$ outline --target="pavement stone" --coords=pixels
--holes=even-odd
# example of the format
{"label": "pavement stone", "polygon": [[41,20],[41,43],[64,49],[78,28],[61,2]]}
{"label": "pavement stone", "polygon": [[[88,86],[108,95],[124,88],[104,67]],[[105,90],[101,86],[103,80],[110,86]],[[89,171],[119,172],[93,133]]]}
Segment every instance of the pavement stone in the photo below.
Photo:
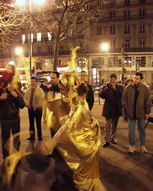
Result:
{"label": "pavement stone", "polygon": [[[153,129],[153,124],[149,124],[146,130],[146,146],[150,152],[146,154],[141,154],[139,150],[138,139],[138,133],[136,128],[137,152],[131,155],[127,153],[128,147],[128,129],[127,122],[121,117],[119,121],[117,133],[117,137],[118,145],[111,145],[110,148],[105,148],[101,147],[100,156],[101,154],[100,161],[100,165],[101,179],[106,188],[107,191],[151,191],[153,187]],[[26,152],[30,150],[30,146],[27,140],[28,135],[29,137],[28,124],[28,120],[27,109],[25,108],[20,111],[21,121],[21,132],[22,130],[21,139],[21,146],[20,150],[23,152]],[[101,127],[102,138],[102,142],[104,142],[104,133],[105,121],[103,117],[101,116],[103,104],[103,100],[97,100],[94,105],[92,111],[93,115],[97,118],[100,123]],[[47,129],[43,129],[44,140],[50,139],[50,131]],[[0,155],[0,164],[2,161],[2,153]],[[0,148],[0,153],[1,153],[1,146]],[[0,143],[1,145],[1,138]]]}

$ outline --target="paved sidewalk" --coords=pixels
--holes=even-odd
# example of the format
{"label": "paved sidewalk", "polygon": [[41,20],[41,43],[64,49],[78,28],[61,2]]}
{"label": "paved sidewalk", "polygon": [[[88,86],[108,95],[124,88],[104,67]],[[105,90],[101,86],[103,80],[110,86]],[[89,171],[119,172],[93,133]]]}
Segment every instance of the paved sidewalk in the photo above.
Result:
{"label": "paved sidewalk", "polygon": [[[137,146],[138,152],[132,155],[127,153],[128,145],[128,130],[127,123],[121,118],[119,122],[117,134],[118,145],[113,145],[109,148],[105,149],[101,146],[101,173],[102,181],[105,186],[107,191],[151,191],[153,187],[153,159],[152,155],[153,151],[153,124],[149,124],[146,133],[146,146],[149,150],[149,154],[143,154],[139,152],[139,146]],[[28,126],[28,119],[27,112],[26,108],[21,111],[21,131],[23,132],[21,135],[21,152],[29,151],[30,148],[27,139],[29,135]],[[103,136],[104,132],[105,121],[103,117],[101,117],[102,108],[102,104],[99,105],[99,102],[96,102],[92,111],[94,116],[98,119],[101,125],[102,138],[102,142],[104,142]],[[47,129],[43,129],[44,140],[50,139],[50,131]],[[138,143],[138,134],[136,128],[136,133],[137,141]],[[2,161],[2,155],[0,154],[0,164]],[[0,148],[0,153],[1,153],[1,146]],[[1,139],[0,142],[1,145]]]}
{"label": "paved sidewalk", "polygon": [[[128,126],[126,121],[121,117],[119,121],[117,135],[118,145],[113,145],[109,148],[105,148],[101,147],[101,174],[103,183],[106,187],[107,191],[144,191],[151,191],[153,187],[153,124],[149,124],[146,130],[146,146],[150,152],[146,154],[141,153],[138,144],[138,132],[136,128],[136,130],[137,152],[131,155],[127,152],[128,148]],[[104,133],[105,119],[100,116],[102,111],[102,105],[96,104],[93,109],[93,113],[100,122],[102,128],[102,137]],[[104,141],[103,136],[102,138],[102,142]]]}

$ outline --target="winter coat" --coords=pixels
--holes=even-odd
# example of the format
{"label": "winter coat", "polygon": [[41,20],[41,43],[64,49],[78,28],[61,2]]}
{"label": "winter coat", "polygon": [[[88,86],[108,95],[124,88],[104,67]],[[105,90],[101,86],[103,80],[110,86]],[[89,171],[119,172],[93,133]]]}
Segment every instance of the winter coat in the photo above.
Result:
{"label": "winter coat", "polygon": [[88,104],[90,110],[91,110],[94,104],[94,94],[92,88],[89,84],[87,84],[88,88],[88,91],[86,96],[86,100]]}
{"label": "winter coat", "polygon": [[116,84],[116,88],[114,90],[111,84],[110,83],[106,83],[108,84],[104,85],[100,93],[99,94],[100,97],[105,100],[104,103],[104,105],[102,115],[109,119],[114,118],[112,117],[118,116],[118,117],[122,115],[122,105],[121,101],[123,90],[123,86],[119,84]]}
{"label": "winter coat", "polygon": [[[38,108],[42,109],[43,108],[44,100],[45,96],[43,91],[40,87],[36,87],[36,89],[35,89],[32,103],[33,109],[38,109]],[[30,102],[32,87],[31,87],[29,88],[28,88],[24,95],[24,101],[27,107],[29,108],[30,106]]]}
{"label": "winter coat", "polygon": [[7,94],[8,94],[7,99],[3,100],[0,100],[0,119],[3,120],[10,120],[19,119],[19,110],[21,107],[21,109],[25,106],[22,96],[20,95],[16,92],[18,95],[19,96],[15,97],[13,95],[12,96],[8,90],[6,90]]}
{"label": "winter coat", "polygon": [[[149,95],[149,91],[147,87],[147,86],[142,83],[137,87],[138,95],[136,103],[136,118],[138,119],[142,119],[146,116],[145,115],[150,113],[151,109],[151,101]],[[135,88],[134,84],[129,84],[124,90],[122,100],[123,107],[128,118],[133,119],[134,119],[134,108],[135,92]]]}

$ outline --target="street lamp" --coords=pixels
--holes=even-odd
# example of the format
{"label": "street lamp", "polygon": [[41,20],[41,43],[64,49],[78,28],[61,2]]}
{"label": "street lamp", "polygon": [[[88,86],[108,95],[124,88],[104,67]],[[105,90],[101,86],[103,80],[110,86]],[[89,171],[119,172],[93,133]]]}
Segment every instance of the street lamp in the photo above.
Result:
{"label": "street lamp", "polygon": [[104,42],[100,44],[100,49],[104,52],[109,52],[110,48],[110,46],[108,42]]}
{"label": "street lamp", "polygon": [[15,49],[15,53],[18,57],[19,56],[23,55],[23,48],[21,47],[16,47]]}
{"label": "street lamp", "polygon": [[125,46],[126,45],[122,44],[121,52],[122,58],[122,70],[121,79],[122,83],[124,83],[124,79],[125,69]]}
{"label": "street lamp", "polygon": [[[100,45],[100,50],[103,52],[107,53],[109,56],[110,47],[110,43],[106,42],[102,42]],[[107,74],[108,76],[109,70],[108,72],[109,62],[107,68],[106,66],[107,70]],[[104,66],[105,66],[105,60],[103,61],[104,63],[103,62]],[[108,61],[107,60],[107,62],[108,62]]]}
{"label": "street lamp", "polygon": [[32,55],[33,49],[32,51],[33,47],[32,40],[33,40],[32,33],[33,22],[31,12],[32,14],[32,6],[35,5],[43,5],[46,0],[16,0],[15,5],[21,7],[26,7],[30,13],[30,20],[29,33],[30,31],[29,40],[29,69],[30,75],[31,77],[32,62]]}

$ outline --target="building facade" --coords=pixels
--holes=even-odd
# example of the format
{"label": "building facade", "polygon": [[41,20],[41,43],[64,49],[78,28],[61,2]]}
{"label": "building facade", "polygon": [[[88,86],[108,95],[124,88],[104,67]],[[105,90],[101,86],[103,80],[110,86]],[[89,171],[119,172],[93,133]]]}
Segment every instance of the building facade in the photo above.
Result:
{"label": "building facade", "polygon": [[[88,71],[89,73],[91,83],[95,86],[99,86],[104,82],[108,80],[110,73],[114,72],[118,74],[118,79],[121,80],[124,78],[131,78],[135,71],[139,71],[143,72],[146,83],[151,84],[153,80],[153,11],[153,0],[99,0],[87,6],[88,12],[98,8],[104,11],[101,16],[101,20],[98,20],[90,25],[86,29],[84,34],[78,41],[81,48],[77,61],[78,69]],[[35,30],[31,31],[32,53],[32,67],[35,72],[43,70],[53,70],[53,66],[54,42],[55,44],[54,34],[45,30],[39,30],[39,27],[35,27]],[[75,43],[67,40],[66,44],[60,46],[58,62],[58,68],[62,70],[66,67],[68,62],[70,59],[70,51]],[[28,28],[24,27],[19,36],[17,44],[24,48],[24,57],[25,55],[24,63],[27,67],[29,63],[29,39],[30,34]],[[85,24],[87,19],[80,12],[76,21],[76,28]],[[110,48],[108,52],[101,51],[100,46],[102,42],[108,43]],[[1,52],[1,57],[8,59],[11,55],[6,56]],[[12,58],[16,58],[16,62],[20,62],[18,57],[14,56]]]}

